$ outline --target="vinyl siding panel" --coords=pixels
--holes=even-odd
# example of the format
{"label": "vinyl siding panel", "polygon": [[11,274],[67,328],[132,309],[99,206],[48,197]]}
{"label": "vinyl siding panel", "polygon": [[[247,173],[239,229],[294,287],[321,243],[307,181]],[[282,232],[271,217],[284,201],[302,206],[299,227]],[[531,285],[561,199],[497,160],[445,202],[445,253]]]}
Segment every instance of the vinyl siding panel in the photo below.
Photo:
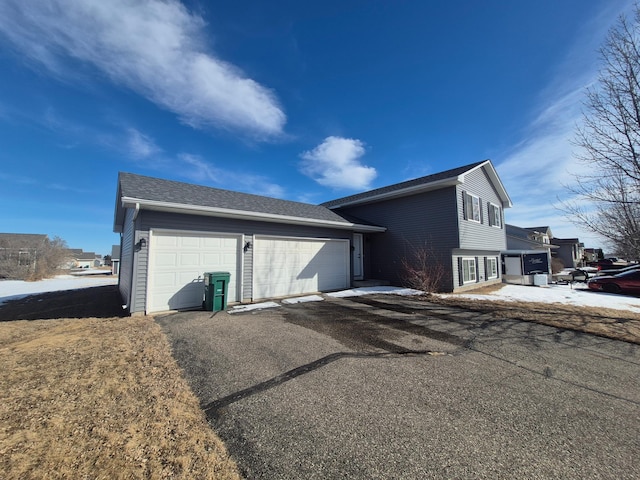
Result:
{"label": "vinyl siding panel", "polygon": [[385,233],[373,234],[365,234],[365,278],[388,280],[396,284],[402,284],[402,259],[411,257],[415,249],[422,248],[432,249],[436,258],[440,259],[445,269],[445,277],[444,284],[450,284],[452,277],[450,258],[452,249],[458,247],[458,234],[456,200],[456,187],[449,187],[444,189],[352,207],[347,207],[336,210],[388,228]]}
{"label": "vinyl siding panel", "polygon": [[[504,225],[504,206],[482,167],[465,175],[463,184],[456,186],[457,212],[460,233],[459,248],[463,249],[485,251],[502,250],[506,249],[506,235]],[[476,196],[481,200],[481,224],[465,218],[463,195],[464,191]],[[489,225],[489,203],[501,206],[501,227]]]}
{"label": "vinyl siding panel", "polygon": [[[500,263],[500,251],[466,251],[454,250],[454,254],[452,257],[453,281],[453,291],[458,291],[473,288],[477,288],[480,284],[488,282],[491,283],[497,283],[501,282]],[[476,258],[476,283],[464,283],[460,274],[460,261],[465,258]],[[493,258],[497,259],[498,265],[498,278],[494,279],[489,279],[487,269],[487,258]]]}
{"label": "vinyl siding panel", "polygon": [[149,232],[144,230],[140,230],[140,223],[141,219],[139,213],[136,223],[136,227],[135,244],[144,238],[147,246],[137,250],[134,243],[134,263],[133,278],[135,287],[133,293],[132,304],[135,312],[145,312],[147,290],[146,279],[148,270]]}
{"label": "vinyl siding panel", "polygon": [[[327,228],[280,224],[267,222],[248,221],[231,219],[140,210],[136,226],[137,230],[135,239],[136,243],[141,238],[145,238],[149,242],[149,229],[158,229],[220,233],[245,234],[245,242],[250,241],[253,247],[253,235],[268,235],[306,237],[351,239],[353,232]],[[145,311],[146,305],[148,262],[148,247],[136,252],[136,268],[134,272],[135,283],[134,288],[134,311]],[[251,246],[243,255],[243,273],[241,299],[246,300],[252,299],[253,249]]]}
{"label": "vinyl siding panel", "polygon": [[126,210],[121,241],[121,248],[119,282],[119,290],[124,304],[128,306],[130,312],[130,297],[132,284],[133,262],[134,226],[132,220],[134,211],[131,208]]}

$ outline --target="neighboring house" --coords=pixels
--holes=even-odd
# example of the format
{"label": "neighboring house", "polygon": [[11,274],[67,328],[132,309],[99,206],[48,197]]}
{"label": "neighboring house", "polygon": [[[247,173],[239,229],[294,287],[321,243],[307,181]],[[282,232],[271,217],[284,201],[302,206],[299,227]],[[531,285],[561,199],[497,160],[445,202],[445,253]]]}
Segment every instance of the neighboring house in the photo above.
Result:
{"label": "neighboring house", "polygon": [[124,173],[119,174],[113,231],[121,233],[119,288],[127,309],[133,314],[200,307],[203,295],[203,273],[210,271],[226,271],[231,273],[227,303],[241,302],[347,288],[357,279],[374,279],[402,283],[401,262],[422,247],[428,247],[444,268],[443,290],[452,291],[500,281],[499,256],[506,246],[503,209],[511,206],[511,202],[491,162],[485,161],[318,205],[300,203]]}
{"label": "neighboring house", "polygon": [[528,227],[524,229],[530,231],[530,238],[533,240],[542,244],[550,244],[552,243],[551,239],[554,238],[552,233],[550,227],[546,226],[539,227]]}
{"label": "neighboring house", "polygon": [[539,230],[524,228],[508,224],[506,225],[507,247],[508,250],[547,250],[551,256],[551,250],[557,249],[558,247],[550,243],[550,229],[547,227],[542,227],[546,229],[545,233],[543,233]]}
{"label": "neighboring house", "polygon": [[111,260],[112,274],[115,275],[119,275],[120,267],[120,245],[112,245],[111,256]]}
{"label": "neighboring house", "polygon": [[78,252],[74,248],[74,255],[73,268],[88,268],[99,267],[101,264],[101,257],[94,252],[85,252],[81,250]]}
{"label": "neighboring house", "polygon": [[[506,228],[507,242],[507,249],[502,252],[502,262],[503,280],[508,283],[525,284],[533,284],[535,280],[532,275],[545,273],[548,277],[551,273],[552,250],[560,248],[550,243],[551,231],[548,227],[540,227],[529,229],[507,224]],[[551,279],[547,277],[547,282]]]}
{"label": "neighboring house", "polygon": [[[528,232],[528,239],[539,244],[545,245],[549,245],[552,257],[560,260],[565,268],[575,268],[584,264],[584,244],[580,242],[578,238],[563,239],[554,237],[549,226],[543,226],[541,227],[529,227],[522,229],[518,229]],[[508,244],[512,241],[514,246],[518,240],[514,238],[522,234],[517,230],[518,226],[513,229],[507,231]]]}
{"label": "neighboring house", "polygon": [[554,258],[558,258],[563,264],[565,268],[574,268],[584,266],[584,244],[580,242],[578,238],[571,238],[567,239],[553,238],[552,243],[560,248],[556,249],[553,253]]}
{"label": "neighboring house", "polygon": [[[6,266],[7,268],[16,267],[31,267],[35,268],[39,254],[41,254],[48,245],[48,235],[42,234],[0,233],[0,266]],[[4,275],[0,272],[0,279]]]}

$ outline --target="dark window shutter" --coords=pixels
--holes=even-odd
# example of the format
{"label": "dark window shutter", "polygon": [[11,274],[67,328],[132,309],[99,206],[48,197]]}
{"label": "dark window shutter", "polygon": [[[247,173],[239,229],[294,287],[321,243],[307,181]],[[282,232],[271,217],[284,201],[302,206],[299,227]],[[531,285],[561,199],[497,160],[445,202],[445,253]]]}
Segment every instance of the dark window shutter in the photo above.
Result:
{"label": "dark window shutter", "polygon": [[465,191],[462,191],[462,198],[463,214],[463,218],[466,220],[468,220],[467,208],[467,196]]}
{"label": "dark window shutter", "polygon": [[478,283],[480,281],[479,276],[479,258],[477,257],[475,257],[475,261],[476,277],[476,283]]}
{"label": "dark window shutter", "polygon": [[462,267],[462,258],[460,257],[459,256],[457,260],[458,262],[458,268],[459,280],[459,284],[461,287],[464,283]]}

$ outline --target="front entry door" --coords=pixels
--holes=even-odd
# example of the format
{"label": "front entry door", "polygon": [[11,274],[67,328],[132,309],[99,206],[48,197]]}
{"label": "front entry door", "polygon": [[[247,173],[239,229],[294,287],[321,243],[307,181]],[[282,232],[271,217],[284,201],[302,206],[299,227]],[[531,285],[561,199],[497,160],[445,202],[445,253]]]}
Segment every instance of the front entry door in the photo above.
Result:
{"label": "front entry door", "polygon": [[353,271],[355,280],[363,280],[363,235],[359,233],[353,233]]}

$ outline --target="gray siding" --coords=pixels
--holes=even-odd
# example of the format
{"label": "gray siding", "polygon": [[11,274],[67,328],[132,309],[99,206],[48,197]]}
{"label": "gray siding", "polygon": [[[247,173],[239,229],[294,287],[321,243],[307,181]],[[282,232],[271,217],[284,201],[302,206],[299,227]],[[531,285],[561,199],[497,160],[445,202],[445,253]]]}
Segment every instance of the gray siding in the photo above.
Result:
{"label": "gray siding", "polygon": [[456,217],[456,190],[453,186],[444,189],[374,203],[338,209],[348,214],[387,228],[386,233],[374,234],[365,234],[365,278],[388,280],[396,284],[402,284],[402,259],[411,257],[416,249],[427,248],[432,250],[445,269],[445,284],[451,284],[452,273],[450,263],[451,249],[458,247],[458,235]]}
{"label": "gray siding", "polygon": [[[456,291],[474,288],[478,287],[480,283],[491,282],[500,282],[502,277],[500,251],[468,251],[454,250],[452,257],[453,279],[453,286],[452,291]],[[460,262],[462,258],[476,258],[476,283],[463,284],[460,274]],[[497,279],[487,279],[486,263],[487,258],[496,258],[498,277]]]}
{"label": "gray siding", "polygon": [[[506,250],[506,235],[504,225],[504,206],[483,169],[479,169],[465,175],[464,184],[456,186],[457,194],[457,215],[460,233],[459,248],[473,250]],[[480,198],[481,204],[481,223],[464,219],[464,211],[463,192],[467,192]],[[501,224],[500,228],[489,225],[489,203],[500,206],[502,213]]]}
{"label": "gray siding", "polygon": [[148,269],[149,236],[149,232],[144,230],[140,230],[141,216],[142,212],[140,212],[136,220],[135,225],[136,230],[135,237],[135,244],[144,238],[148,247],[139,249],[134,246],[134,267],[133,272],[134,286],[132,300],[133,311],[138,312],[144,312],[146,307],[146,281]]}
{"label": "gray siding", "polygon": [[[463,184],[424,193],[362,205],[340,208],[337,212],[343,212],[373,223],[387,227],[387,233],[365,235],[365,277],[390,281],[397,284],[403,284],[402,262],[404,257],[409,259],[415,249],[426,247],[432,250],[437,261],[443,265],[446,273],[440,288],[445,291],[459,290],[458,256],[478,257],[477,266],[478,283],[487,281],[484,257],[499,257],[499,251],[506,249],[506,237],[504,225],[504,206],[483,168],[465,174]],[[481,198],[482,223],[465,220],[463,197],[465,191]],[[489,202],[501,207],[501,226],[497,227],[489,224]]]}
{"label": "gray siding", "polygon": [[134,210],[128,209],[125,214],[122,236],[121,237],[121,249],[119,283],[119,290],[124,304],[128,306],[130,312],[132,311],[130,307],[130,297],[132,284],[133,262],[134,226],[132,221]]}
{"label": "gray siding", "polygon": [[[136,243],[141,238],[146,238],[148,243],[149,229],[158,229],[241,234],[245,234],[245,242],[249,241],[253,244],[253,235],[268,235],[302,237],[331,238],[351,239],[353,233],[349,231],[318,227],[280,224],[276,223],[238,220],[233,219],[150,211],[140,210],[136,224],[137,230],[135,239]],[[135,283],[133,287],[134,301],[132,312],[144,312],[146,307],[148,248],[145,248],[136,253],[134,275]],[[243,255],[243,279],[241,299],[246,300],[252,299],[253,248],[249,248]]]}

